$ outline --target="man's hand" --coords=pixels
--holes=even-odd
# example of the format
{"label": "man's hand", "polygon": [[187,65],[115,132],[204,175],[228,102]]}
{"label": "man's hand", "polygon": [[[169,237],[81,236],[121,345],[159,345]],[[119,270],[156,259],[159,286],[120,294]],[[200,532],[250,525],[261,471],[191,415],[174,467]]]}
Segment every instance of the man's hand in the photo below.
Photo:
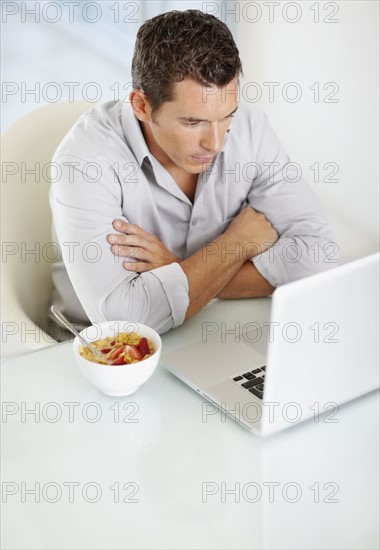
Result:
{"label": "man's hand", "polygon": [[239,244],[239,248],[238,252],[247,259],[255,256],[263,252],[272,246],[278,239],[278,234],[271,224],[262,213],[256,211],[250,207],[246,207],[232,220],[225,232],[225,235],[232,236],[235,242]]}
{"label": "man's hand", "polygon": [[120,233],[115,234],[111,234],[106,237],[111,246],[111,250],[115,255],[134,259],[136,261],[130,261],[126,260],[123,264],[125,269],[139,273],[147,271],[175,262],[179,262],[180,258],[171,253],[156,236],[145,231],[137,225],[128,223],[121,220],[114,220],[113,225],[114,229]]}
{"label": "man's hand", "polygon": [[[277,233],[264,215],[247,206],[234,219],[229,226],[226,231],[242,233],[239,253],[249,252],[251,258],[265,251],[277,241],[278,237]],[[242,298],[263,296],[267,296],[273,293],[274,288],[270,284],[257,270],[248,257],[247,260],[238,271],[218,294],[217,297],[222,298]]]}
{"label": "man's hand", "polygon": [[[189,257],[179,263],[186,275],[189,283],[189,296],[190,302],[184,319],[188,319],[203,307],[213,298],[220,294],[226,297],[239,296],[240,288],[236,291],[235,285],[222,294],[223,289],[234,279],[246,261],[267,249],[275,243],[278,238],[277,233],[265,216],[251,208],[247,206],[232,221],[224,233]],[[242,275],[237,278],[238,287],[242,282],[244,287],[242,295],[248,296],[269,295],[273,289],[269,283],[258,272],[253,266],[248,264],[243,268]]]}

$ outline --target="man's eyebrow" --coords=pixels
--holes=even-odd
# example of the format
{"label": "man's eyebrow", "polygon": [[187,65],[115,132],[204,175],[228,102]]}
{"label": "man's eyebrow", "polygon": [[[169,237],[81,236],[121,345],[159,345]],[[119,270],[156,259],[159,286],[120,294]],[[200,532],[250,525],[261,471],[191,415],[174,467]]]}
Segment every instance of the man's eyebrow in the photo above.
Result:
{"label": "man's eyebrow", "polygon": [[[179,120],[189,122],[208,122],[208,120],[204,119],[200,119],[192,117],[180,117]],[[238,105],[233,111],[224,117],[225,118],[227,118],[231,116],[238,110]]]}

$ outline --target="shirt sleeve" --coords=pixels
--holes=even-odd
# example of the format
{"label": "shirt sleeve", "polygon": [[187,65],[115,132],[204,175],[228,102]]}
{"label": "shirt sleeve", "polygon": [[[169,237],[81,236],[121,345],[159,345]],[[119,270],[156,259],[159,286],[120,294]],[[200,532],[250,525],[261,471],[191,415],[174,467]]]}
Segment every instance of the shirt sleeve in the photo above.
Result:
{"label": "shirt sleeve", "polygon": [[257,149],[255,153],[257,161],[257,173],[248,196],[248,204],[265,215],[279,234],[279,239],[272,247],[252,258],[254,265],[267,281],[274,287],[332,268],[339,264],[339,248],[323,208],[317,196],[302,175],[300,166],[296,163],[292,163],[269,124],[266,113],[262,113],[257,131]]}
{"label": "shirt sleeve", "polygon": [[53,159],[61,174],[59,180],[52,183],[50,191],[50,202],[57,236],[65,266],[72,285],[83,308],[92,323],[116,319],[121,319],[144,323],[162,333],[183,323],[189,302],[187,277],[178,263],[174,263],[140,274],[126,270],[123,266],[123,259],[114,255],[107,240],[107,235],[115,231],[112,225],[113,219],[123,219],[121,208],[123,199],[120,185],[115,174],[105,159],[97,159],[97,163],[87,163],[82,159],[73,156],[63,155]]}

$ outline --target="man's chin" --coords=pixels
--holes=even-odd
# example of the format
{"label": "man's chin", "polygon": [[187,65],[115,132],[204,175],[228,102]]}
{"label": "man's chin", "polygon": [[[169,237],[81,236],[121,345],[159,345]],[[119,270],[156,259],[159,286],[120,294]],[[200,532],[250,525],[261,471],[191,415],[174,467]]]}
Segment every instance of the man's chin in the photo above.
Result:
{"label": "man's chin", "polygon": [[212,161],[203,163],[197,163],[190,161],[191,162],[181,163],[182,164],[177,163],[177,166],[186,172],[194,175],[199,174],[206,171],[210,166],[212,163]]}
{"label": "man's chin", "polygon": [[185,164],[182,169],[186,172],[193,175],[199,174],[203,172],[207,169],[207,165],[196,166],[188,164]]}
{"label": "man's chin", "polygon": [[211,161],[199,163],[194,163],[188,164],[188,166],[187,170],[192,173],[194,174],[198,174],[204,172],[209,168],[213,161],[213,159],[209,160]]}
{"label": "man's chin", "polygon": [[192,173],[197,174],[199,174],[205,172],[209,166],[209,164],[205,164],[194,168],[192,172]]}

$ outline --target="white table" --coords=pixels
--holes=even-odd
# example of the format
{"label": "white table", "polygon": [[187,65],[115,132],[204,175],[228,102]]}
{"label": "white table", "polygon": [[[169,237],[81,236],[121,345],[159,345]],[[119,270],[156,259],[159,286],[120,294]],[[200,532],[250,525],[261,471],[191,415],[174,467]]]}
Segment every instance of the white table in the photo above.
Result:
{"label": "white table", "polygon": [[[102,395],[84,379],[77,368],[70,344],[66,343],[5,360],[2,365],[2,392],[3,406],[2,429],[2,549],[47,549],[196,548],[321,549],[378,549],[378,446],[379,438],[378,391],[340,407],[336,423],[311,420],[264,440],[250,434],[232,420],[218,413],[202,419],[203,399],[161,367],[139,391],[129,398],[115,399]],[[268,310],[270,299],[214,302],[180,328],[164,336],[164,353],[185,343],[199,339],[202,323],[228,321],[227,326],[259,319]],[[38,411],[35,415],[25,412],[33,407]]]}

